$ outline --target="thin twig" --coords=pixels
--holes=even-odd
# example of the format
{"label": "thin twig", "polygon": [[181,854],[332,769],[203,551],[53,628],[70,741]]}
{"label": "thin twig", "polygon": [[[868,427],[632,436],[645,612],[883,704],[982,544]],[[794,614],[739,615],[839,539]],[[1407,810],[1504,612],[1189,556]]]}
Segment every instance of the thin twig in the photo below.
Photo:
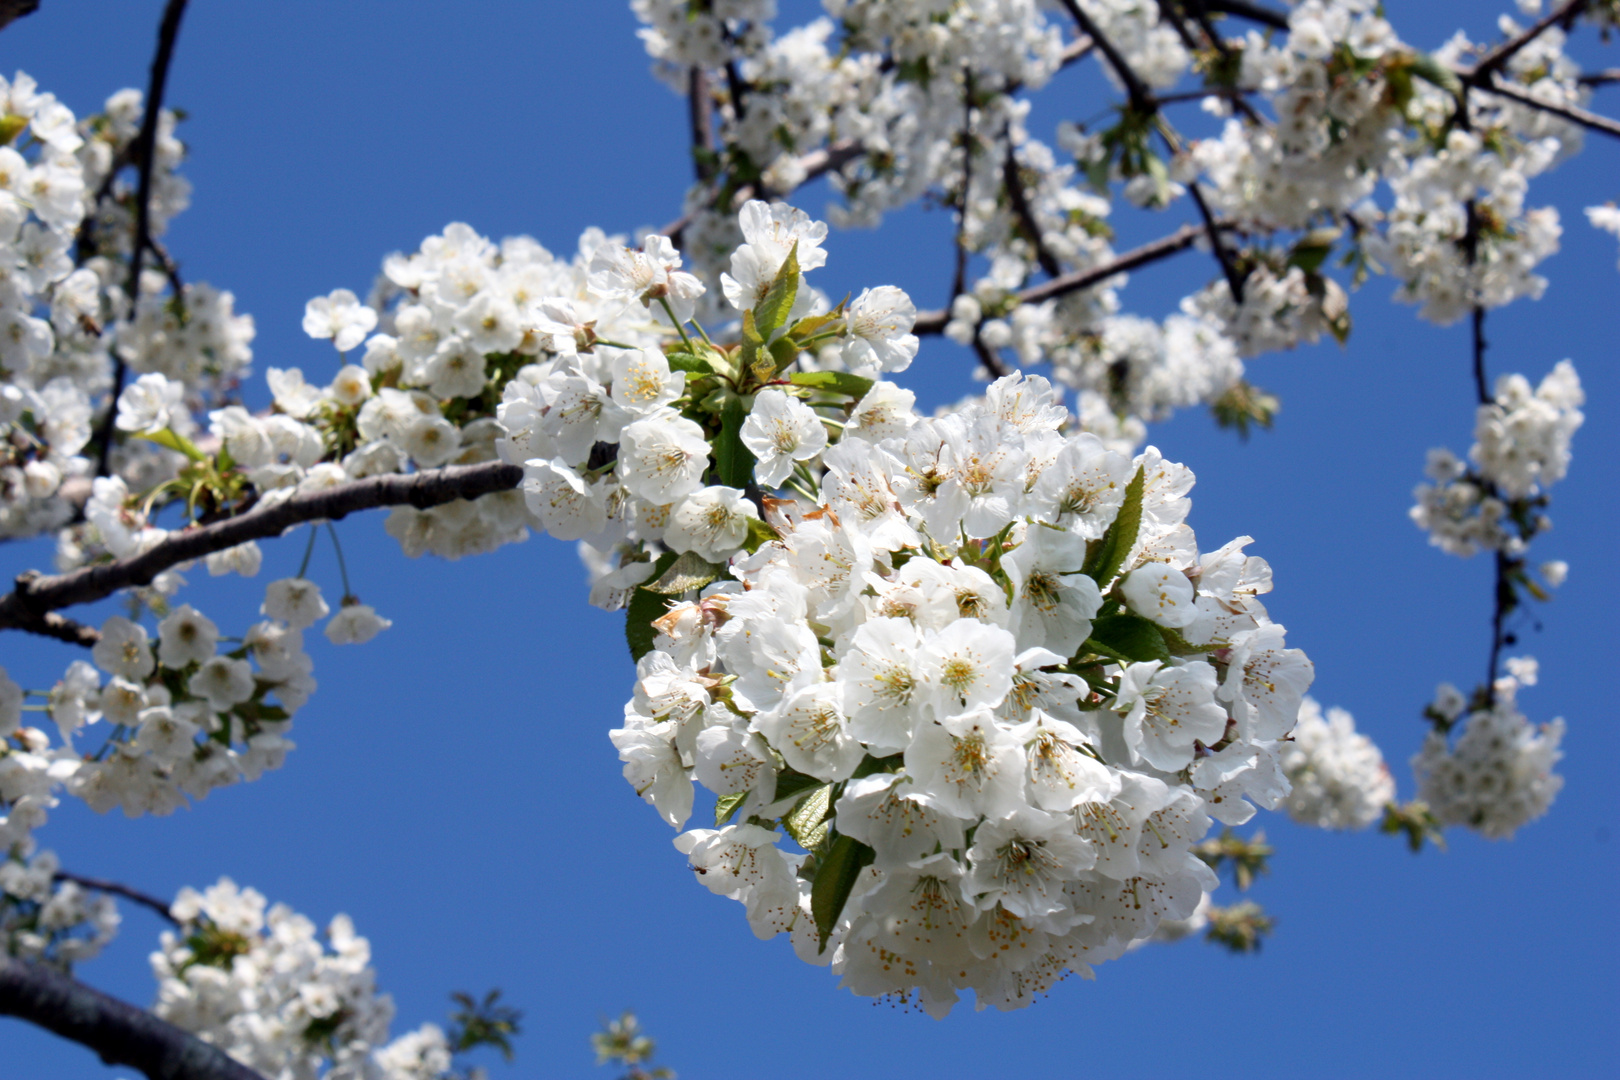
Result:
{"label": "thin twig", "polygon": [[1188,186],[1188,191],[1200,214],[1214,255],[1227,282],[1234,303],[1241,306],[1244,299],[1245,276],[1240,272],[1221,239],[1219,229],[1196,180],[1192,180]]}
{"label": "thin twig", "polygon": [[[187,0],[168,0],[159,28],[157,48],[153,59],[142,124],[134,153],[139,178],[138,183],[135,230],[131,251],[131,260],[126,289],[132,312],[140,294],[140,277],[144,256],[151,241],[150,207],[157,129],[173,51]],[[108,471],[118,401],[126,376],[126,367],[121,359],[115,358],[113,382],[99,436],[97,475],[105,475]]]}
{"label": "thin twig", "polygon": [[1024,187],[1022,173],[1015,154],[1015,150],[1009,136],[1003,168],[1003,179],[1010,206],[1025,231],[1029,236],[1038,263],[1051,279],[1061,276],[1062,268],[1057,259],[1045,243],[1043,231],[1028,201]]}
{"label": "thin twig", "polygon": [[356,511],[406,504],[421,509],[516,488],[524,476],[521,467],[496,461],[473,465],[453,466],[410,474],[394,474],[353,481],[267,505],[261,504],[245,514],[213,524],[174,532],[142,554],[49,577],[33,571],[18,577],[15,590],[0,597],[0,629],[31,630],[46,612],[102,599],[124,588],[149,584],[162,571],[251,540],[272,538],[303,522],[340,519]]}
{"label": "thin twig", "polygon": [[1592,130],[1620,138],[1620,121],[1594,113],[1576,106],[1551,103],[1536,98],[1517,85],[1494,80],[1479,87],[1480,91],[1504,97],[1528,107],[1554,115]]}
{"label": "thin twig", "polygon": [[962,186],[959,203],[959,215],[955,237],[955,258],[953,279],[948,307],[965,291],[968,256],[966,239],[972,176],[972,138],[973,82],[971,70],[964,67],[963,124],[961,139],[963,158]]}
{"label": "thin twig", "polygon": [[1477,304],[1472,311],[1473,371],[1477,399],[1480,405],[1489,405],[1493,400],[1488,387],[1485,359],[1487,343],[1484,333],[1485,309]]}
{"label": "thin twig", "polygon": [[1587,7],[1591,0],[1568,0],[1564,5],[1508,40],[1496,46],[1488,52],[1470,69],[1458,74],[1465,82],[1484,87],[1488,86],[1492,74],[1499,70],[1515,55],[1549,29],[1563,22],[1571,20]]}
{"label": "thin twig", "polygon": [[1150,113],[1153,108],[1153,98],[1147,87],[1125,60],[1122,53],[1102,34],[1096,24],[1085,12],[1076,0],[1062,0],[1063,5],[1075,21],[1081,32],[1089,36],[1111,65],[1124,85],[1132,108],[1139,113]]}
{"label": "thin twig", "polygon": [[1611,68],[1586,73],[1578,77],[1577,81],[1581,84],[1594,87],[1620,82],[1620,68]]}
{"label": "thin twig", "polygon": [[84,888],[99,892],[120,896],[150,909],[176,927],[182,925],[171,912],[169,903],[158,898],[118,882],[83,876],[60,870],[54,874],[55,880],[71,882]]}
{"label": "thin twig", "polygon": [[[1015,298],[1021,303],[1037,303],[1096,285],[1127,271],[1155,262],[1192,246],[1207,233],[1202,225],[1187,224],[1168,236],[1133,249],[1105,264],[1073,272],[1020,291]],[[949,309],[920,312],[912,331],[920,336],[941,334],[950,319]],[[1217,220],[1216,226],[1223,231],[1236,228],[1233,222]]]}

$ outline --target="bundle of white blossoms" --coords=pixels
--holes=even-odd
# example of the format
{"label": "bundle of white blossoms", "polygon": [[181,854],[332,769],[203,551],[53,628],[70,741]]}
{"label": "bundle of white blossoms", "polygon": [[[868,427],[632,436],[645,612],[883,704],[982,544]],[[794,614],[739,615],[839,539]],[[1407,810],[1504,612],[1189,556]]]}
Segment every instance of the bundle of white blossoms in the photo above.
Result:
{"label": "bundle of white blossoms", "polygon": [[[1507,663],[1510,674],[1495,680],[1492,701],[1468,704],[1454,687],[1443,683],[1427,712],[1443,730],[1432,731],[1411,763],[1418,783],[1418,793],[1441,825],[1466,825],[1490,839],[1511,838],[1518,828],[1544,814],[1563,785],[1563,777],[1551,771],[1562,755],[1559,746],[1566,726],[1562,718],[1534,727],[1517,707],[1518,689],[1537,682],[1537,663],[1531,658],[1512,658]],[[1462,720],[1462,735],[1452,745],[1445,730]]]}
{"label": "bundle of white blossoms", "polygon": [[273,1080],[425,1080],[442,1076],[450,1068],[450,1052],[443,1030],[429,1023],[384,1045],[395,1010],[391,996],[377,993],[367,938],[356,935],[348,916],[337,915],[326,929],[324,945],[313,922],[280,903],[266,910],[266,898],[225,878],[202,893],[183,888],[171,908],[181,932],[166,931],[149,961],[160,988],[153,1013],[228,1053],[239,1062]]}
{"label": "bundle of white blossoms", "polygon": [[8,858],[0,862],[0,955],[39,960],[67,969],[75,963],[93,958],[115,937],[122,918],[110,896],[90,893],[74,881],[56,879],[60,863],[52,851],[43,851],[25,859],[26,844],[13,848]]}
{"label": "bundle of white blossoms", "polygon": [[1364,734],[1357,733],[1353,716],[1342,708],[1329,708],[1325,715],[1316,700],[1305,697],[1292,737],[1282,751],[1281,765],[1292,787],[1284,806],[1295,821],[1320,828],[1361,829],[1377,821],[1387,805],[1395,802],[1395,783],[1377,745]]}
{"label": "bundle of white blossoms", "polygon": [[[724,292],[743,316],[742,343],[724,348],[687,338],[671,351],[602,347],[521,369],[503,393],[501,455],[525,462],[527,507],[549,533],[588,542],[600,605],[626,606],[639,683],[614,739],[634,788],[676,827],[692,814],[695,780],[716,796],[716,828],[685,832],[677,842],[710,890],[742,901],[759,936],[788,932],[807,961],[831,964],[857,994],[905,997],[940,1015],[969,987],[981,1006],[1022,1007],[1064,975],[1119,955],[1165,920],[1189,917],[1216,878],[1191,851],[1215,818],[1236,825],[1288,793],[1277,755],[1314,671],[1257,599],[1272,586],[1269,566],[1244,552],[1247,536],[1202,556],[1186,520],[1193,474],[1150,449],[1132,460],[1088,433],[1065,433],[1071,419],[1044,378],[1011,375],[991,384],[984,398],[942,418],[918,419],[907,391],[847,372],[791,370],[800,350],[838,342],[869,376],[905,367],[915,349],[905,295],[877,288],[833,312],[801,284],[802,270],[821,265],[824,227],[791,208],[750,204]],[[662,307],[678,284],[669,265],[623,287]]]}

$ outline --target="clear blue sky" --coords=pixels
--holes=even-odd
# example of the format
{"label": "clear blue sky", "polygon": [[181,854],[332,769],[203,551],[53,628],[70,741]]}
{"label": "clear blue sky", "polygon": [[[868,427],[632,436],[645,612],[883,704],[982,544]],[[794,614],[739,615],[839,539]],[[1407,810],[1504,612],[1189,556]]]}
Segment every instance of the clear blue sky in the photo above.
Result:
{"label": "clear blue sky", "polygon": [[[1538,554],[1571,562],[1571,580],[1521,646],[1542,660],[1543,684],[1522,695],[1532,720],[1568,717],[1566,787],[1549,816],[1502,844],[1454,832],[1450,851],[1413,857],[1393,837],[1329,835],[1260,816],[1279,853],[1254,894],[1279,920],[1261,956],[1239,958],[1197,941],[1133,954],[1016,1015],[962,1009],[941,1023],[853,998],[779,942],[755,942],[738,907],[695,885],[664,824],[627,789],[608,739],[631,684],[620,616],[590,609],[573,547],[541,538],[459,563],[405,560],[373,514],[341,525],[358,591],[396,623],[371,646],[338,650],[314,638],[318,692],[298,719],[287,767],[167,819],[121,820],[65,803],[39,837],[72,868],[165,894],[227,874],[322,921],[345,910],[372,942],[381,985],[398,999],[401,1028],[443,1016],[447,991],[498,986],[528,1015],[516,1065],[493,1076],[596,1077],[586,1040],[600,1016],[632,1006],[684,1078],[860,1076],[1547,1077],[1614,1075],[1617,1005],[1615,715],[1611,685],[1619,453],[1615,241],[1588,228],[1580,207],[1620,197],[1620,148],[1594,140],[1582,157],[1533,186],[1533,201],[1560,207],[1566,232],[1547,297],[1490,317],[1491,369],[1539,376],[1567,356],[1582,372],[1589,414]],[[565,253],[588,224],[625,231],[673,218],[689,175],[681,102],[652,80],[624,2],[194,1],[181,35],[169,101],[186,109],[195,200],[169,238],[189,277],[230,289],[257,321],[256,364],[330,372],[331,350],[298,329],[304,300],[343,285],[364,293],[382,258],[459,219],[494,237],[524,232]],[[1385,749],[1407,798],[1422,706],[1441,679],[1469,687],[1484,674],[1490,567],[1434,552],[1405,516],[1428,446],[1468,447],[1473,415],[1466,332],[1424,325],[1378,281],[1356,296],[1352,341],[1258,359],[1250,375],[1285,402],[1276,430],[1243,443],[1194,412],[1153,431],[1152,440],[1199,475],[1192,521],[1207,548],[1247,532],[1277,572],[1270,610],[1317,663],[1316,698],[1348,708]],[[44,0],[41,11],[0,33],[0,70],[25,69],[82,115],[119,87],[145,83],[159,0]],[[947,290],[949,226],[943,214],[912,211],[881,233],[834,234],[818,284],[832,294],[892,282],[933,307]],[[86,1050],[12,1021],[0,1021],[0,1078],[110,1076]],[[302,543],[267,544],[265,575],[249,584],[194,575],[189,599],[226,627],[254,618],[263,582],[295,571]],[[121,939],[83,978],[142,1004],[154,991],[145,963],[159,925],[129,909]],[[1390,14],[1407,39],[1432,48],[1458,26],[1487,37],[1501,4],[1392,0]],[[1126,295],[1131,310],[1161,315],[1214,269],[1192,253],[1139,274]],[[905,379],[932,405],[970,390],[968,358],[932,340]],[[6,635],[0,661],[28,685],[48,684],[72,657],[66,648]],[[1041,106],[1046,121],[1097,112],[1096,79],[1066,75]],[[1120,247],[1163,233],[1187,216],[1126,219]],[[49,558],[37,545],[4,549],[7,576]],[[799,199],[814,214],[826,199],[815,189]],[[336,580],[326,548],[313,571]],[[1589,42],[1593,66],[1618,60]],[[1620,113],[1620,88],[1597,103]]]}

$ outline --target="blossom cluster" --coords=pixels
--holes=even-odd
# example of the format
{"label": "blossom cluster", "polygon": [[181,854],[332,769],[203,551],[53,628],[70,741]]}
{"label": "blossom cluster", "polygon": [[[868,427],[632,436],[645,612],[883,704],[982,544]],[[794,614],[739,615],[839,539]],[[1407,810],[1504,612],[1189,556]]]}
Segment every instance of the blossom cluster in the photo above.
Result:
{"label": "blossom cluster", "polygon": [[[176,171],[184,156],[172,111],[159,112],[150,174],[149,231],[152,254],[138,283],[130,281],[136,191],[126,175],[143,113],[142,93],[123,89],[109,98],[102,113],[82,121],[24,73],[9,82],[0,78],[0,392],[0,519],[0,536],[29,536],[74,523],[101,454],[110,472],[142,491],[174,475],[182,456],[147,441],[116,440],[104,420],[111,411],[115,364],[136,374],[159,373],[175,381],[177,428],[189,430],[183,414],[229,392],[246,373],[251,357],[252,319],[235,313],[233,295],[200,282],[181,285],[160,268],[160,241],[169,221],[189,204],[189,184]],[[71,548],[90,541],[80,525],[63,537]]]}
{"label": "blossom cluster", "polygon": [[1305,697],[1292,736],[1281,753],[1281,766],[1292,788],[1283,805],[1295,821],[1321,828],[1362,829],[1376,822],[1395,797],[1395,784],[1378,746],[1364,734],[1357,732],[1352,714],[1340,708],[1329,708],[1325,714],[1316,700]]}
{"label": "blossom cluster", "polygon": [[117,933],[121,919],[116,905],[106,894],[92,894],[75,882],[56,878],[59,863],[53,851],[41,851],[28,858],[21,856],[22,844],[0,863],[0,954],[47,963],[65,970],[79,962],[95,958]]}
{"label": "blossom cluster", "polygon": [[1454,687],[1442,684],[1428,712],[1446,728],[1459,725],[1463,732],[1453,741],[1446,730],[1433,730],[1411,763],[1418,785],[1418,794],[1441,825],[1466,825],[1490,839],[1510,838],[1519,828],[1544,814],[1563,785],[1563,778],[1551,770],[1563,755],[1559,747],[1566,726],[1561,717],[1538,727],[1531,724],[1517,706],[1518,690],[1536,682],[1537,666],[1531,658],[1508,660],[1509,673],[1495,681],[1490,701],[1468,703]]}
{"label": "blossom cluster", "polygon": [[358,936],[348,916],[336,916],[321,935],[312,921],[280,903],[268,908],[266,898],[225,878],[201,893],[188,888],[180,892],[170,910],[181,929],[164,933],[150,960],[159,991],[152,1012],[217,1047],[270,1080],[436,1080],[450,1070],[451,1052],[443,1031],[431,1022],[390,1042],[387,1031],[395,1013],[392,997],[377,992],[368,939]]}
{"label": "blossom cluster", "polygon": [[1452,554],[1467,556],[1481,550],[1498,551],[1519,559],[1533,538],[1551,526],[1544,512],[1547,488],[1565,476],[1570,461],[1572,436],[1584,421],[1584,395],[1575,368],[1568,360],[1559,362],[1534,389],[1522,375],[1512,374],[1498,379],[1493,400],[1478,407],[1474,443],[1469,452],[1470,467],[1445,448],[1430,450],[1427,471],[1434,483],[1417,486],[1410,515],[1415,524],[1429,533],[1431,543]]}

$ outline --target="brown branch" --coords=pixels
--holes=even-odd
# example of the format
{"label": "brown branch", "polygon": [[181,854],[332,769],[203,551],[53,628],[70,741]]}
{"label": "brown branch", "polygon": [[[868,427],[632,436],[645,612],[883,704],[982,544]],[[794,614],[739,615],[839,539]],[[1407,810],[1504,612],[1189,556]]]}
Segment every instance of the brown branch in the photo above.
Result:
{"label": "brown branch", "polygon": [[1102,34],[1096,24],[1084,11],[1076,0],[1060,0],[1083,34],[1087,35],[1104,55],[1124,85],[1132,108],[1137,112],[1146,113],[1153,111],[1153,99],[1150,91],[1126,61],[1122,53]]}
{"label": "brown branch", "polygon": [[1044,242],[1044,234],[1029,202],[1024,188],[1022,175],[1011,141],[1009,137],[1003,168],[1003,179],[1011,208],[1028,235],[1035,252],[1037,262],[1050,278],[1061,277],[1062,268],[1057,259]]}
{"label": "brown branch", "polygon": [[1199,6],[1210,13],[1227,14],[1248,19],[1277,30],[1289,30],[1288,14],[1241,0],[1200,0]]}
{"label": "brown branch", "polygon": [[4,0],[0,5],[0,29],[3,29],[16,19],[33,13],[39,8],[39,0]]}
{"label": "brown branch", "polygon": [[237,517],[176,532],[137,556],[49,577],[33,571],[18,577],[15,590],[0,598],[0,629],[30,629],[47,612],[104,598],[124,588],[147,585],[163,570],[248,541],[276,537],[298,523],[340,519],[354,512],[388,506],[408,505],[421,509],[516,488],[523,476],[522,468],[499,461],[357,480],[259,507]]}
{"label": "brown branch", "polygon": [[100,630],[63,616],[55,612],[47,612],[35,616],[29,621],[19,623],[13,628],[87,648],[92,648],[101,640]]}
{"label": "brown branch", "polygon": [[1245,277],[1238,269],[1220,237],[1220,231],[1196,180],[1189,182],[1188,191],[1200,214],[1215,257],[1227,282],[1234,303],[1241,306],[1243,302]]}
{"label": "brown branch", "polygon": [[177,928],[181,923],[171,912],[169,903],[158,898],[117,882],[83,876],[65,871],[57,871],[54,876],[54,880],[71,882],[86,889],[119,896],[151,909]]}
{"label": "brown branch", "polygon": [[1488,84],[1478,87],[1481,92],[1498,95],[1528,107],[1554,115],[1592,130],[1620,138],[1620,121],[1587,111],[1576,106],[1550,103],[1536,98],[1517,85],[1493,80]]}
{"label": "brown branch", "polygon": [[1620,82],[1620,68],[1611,68],[1587,73],[1579,76],[1577,80],[1580,84],[1595,87]]}
{"label": "brown branch", "polygon": [[148,1012],[88,986],[45,965],[0,957],[0,1015],[14,1016],[95,1051],[104,1063],[134,1067],[152,1080],[263,1080],[260,1074],[233,1060],[223,1051]]}
{"label": "brown branch", "polygon": [[688,98],[692,153],[696,179],[701,183],[709,182],[714,169],[715,139],[707,75],[702,65],[691,65],[688,75]]}
{"label": "brown branch", "polygon": [[[152,240],[150,230],[150,207],[157,127],[174,48],[187,0],[168,0],[159,27],[157,48],[152,63],[143,119],[134,154],[139,176],[134,237],[131,252],[131,262],[126,289],[132,313],[138,299],[143,258]],[[117,404],[126,377],[126,367],[122,359],[115,359],[113,382],[99,436],[97,475],[107,474],[113,438]]]}
{"label": "brown branch", "polygon": [[[1067,274],[1020,291],[1015,296],[1020,303],[1037,303],[1096,285],[1121,273],[1155,262],[1192,246],[1207,233],[1202,225],[1188,224],[1169,235],[1136,248],[1104,264]],[[948,309],[921,312],[914,325],[912,332],[920,336],[942,334],[950,316]],[[1224,231],[1236,227],[1232,222],[1217,220],[1216,227]]]}
{"label": "brown branch", "polygon": [[1465,82],[1487,88],[1492,75],[1499,70],[1514,56],[1546,31],[1562,22],[1567,25],[1588,6],[1590,0],[1568,0],[1562,6],[1513,37],[1490,50],[1471,69],[1458,73]]}

